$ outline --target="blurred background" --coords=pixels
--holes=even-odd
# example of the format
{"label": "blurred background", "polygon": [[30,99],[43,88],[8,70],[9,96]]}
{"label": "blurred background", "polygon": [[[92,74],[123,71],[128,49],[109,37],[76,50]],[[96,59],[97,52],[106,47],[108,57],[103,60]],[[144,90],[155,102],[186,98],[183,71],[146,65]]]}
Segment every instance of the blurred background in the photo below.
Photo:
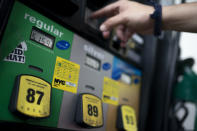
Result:
{"label": "blurred background", "polygon": [[[121,42],[112,30],[109,39],[104,39],[99,29],[99,25],[107,18],[103,18],[94,20],[88,19],[91,13],[117,0],[52,0],[48,1],[44,0],[0,0],[0,98],[0,126],[2,129],[37,130],[69,130],[92,131],[182,131],[197,131],[197,60],[197,33],[191,33],[172,31],[163,31],[160,37],[149,35],[134,34],[129,40],[125,46],[120,45]],[[192,2],[196,2],[197,0],[154,0],[164,6]],[[23,75],[38,84],[36,87],[31,84],[25,86],[20,83]],[[45,90],[38,89],[39,86],[45,85],[49,83],[50,93]],[[41,101],[42,97],[45,100],[43,105],[34,102],[35,98]],[[137,0],[135,1],[147,4],[147,0]],[[34,90],[39,90],[41,96]],[[83,97],[93,100],[91,102]],[[83,108],[86,104],[88,108]],[[35,111],[40,113],[35,115]],[[33,97],[31,100],[29,94]],[[33,76],[39,79],[32,78]],[[43,91],[45,95],[42,96]]]}

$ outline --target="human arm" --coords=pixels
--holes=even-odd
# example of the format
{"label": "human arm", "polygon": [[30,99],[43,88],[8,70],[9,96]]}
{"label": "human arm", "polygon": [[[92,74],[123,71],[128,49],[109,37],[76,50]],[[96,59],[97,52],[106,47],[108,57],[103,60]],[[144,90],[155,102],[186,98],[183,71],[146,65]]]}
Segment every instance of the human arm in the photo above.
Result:
{"label": "human arm", "polygon": [[193,2],[195,3],[190,3],[182,4],[178,5],[168,6],[163,7],[163,15],[162,19],[163,24],[162,29],[165,30],[172,30],[188,32],[192,32],[197,33],[197,2]]}
{"label": "human arm", "polygon": [[[154,13],[154,8],[151,6],[145,5],[132,1],[122,0],[109,5],[93,13],[91,17],[94,18],[104,17],[108,17],[108,19],[100,26],[100,30],[103,32],[103,36],[107,38],[109,35],[110,31],[114,28],[116,28],[116,32],[119,38],[123,41],[127,41],[133,33],[148,34],[153,33],[154,24],[154,20],[150,18],[150,14]],[[182,31],[193,32],[197,32],[197,2],[195,3],[184,4],[169,6],[163,6],[162,13],[162,29],[165,30],[173,30]]]}

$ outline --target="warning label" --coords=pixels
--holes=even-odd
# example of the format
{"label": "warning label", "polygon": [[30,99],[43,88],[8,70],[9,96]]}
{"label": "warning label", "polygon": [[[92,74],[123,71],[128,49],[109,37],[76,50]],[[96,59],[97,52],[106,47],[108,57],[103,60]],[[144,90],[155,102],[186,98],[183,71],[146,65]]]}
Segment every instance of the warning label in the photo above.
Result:
{"label": "warning label", "polygon": [[14,62],[19,63],[25,63],[25,56],[24,52],[27,51],[27,46],[24,40],[23,42],[21,42],[11,53],[10,52],[8,56],[4,58],[4,61]]}
{"label": "warning label", "polygon": [[60,57],[57,57],[56,60],[55,68],[54,73],[52,85],[53,88],[55,88],[70,92],[75,93],[77,93],[78,82],[80,69],[80,65],[77,64],[67,60]]}
{"label": "warning label", "polygon": [[103,87],[103,91],[102,98],[103,102],[106,103],[114,105],[118,105],[119,99],[119,86],[120,88],[119,82],[116,81],[107,77],[104,77]]}

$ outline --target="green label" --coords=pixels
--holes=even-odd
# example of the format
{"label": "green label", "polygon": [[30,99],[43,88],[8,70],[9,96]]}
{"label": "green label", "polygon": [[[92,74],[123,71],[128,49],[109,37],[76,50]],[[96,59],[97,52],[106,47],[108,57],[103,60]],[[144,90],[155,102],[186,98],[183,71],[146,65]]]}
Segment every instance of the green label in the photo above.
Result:
{"label": "green label", "polygon": [[[32,75],[43,79],[50,83],[52,83],[55,64],[57,55],[58,56],[65,59],[69,59],[71,46],[67,50],[62,50],[56,47],[56,43],[59,41],[65,41],[72,45],[73,36],[72,32],[63,27],[51,20],[28,7],[17,1],[16,0],[11,12],[0,46],[0,68],[1,66],[0,81],[1,85],[0,90],[0,120],[6,121],[17,122],[24,122],[43,126],[56,127],[58,122],[59,117],[59,113],[62,100],[63,91],[52,88],[51,114],[50,117],[45,119],[39,120],[27,120],[25,121],[19,117],[17,117],[11,113],[8,109],[9,104],[13,88],[14,88],[14,82],[17,75],[24,74]],[[32,40],[31,36],[33,27],[34,29],[35,27],[38,31],[47,36],[53,38],[55,44],[49,48],[47,46],[43,46],[42,42],[37,42],[40,40]]]}
{"label": "green label", "polygon": [[[25,40],[29,40],[30,38],[31,33],[32,29],[34,26],[47,33],[55,37],[55,42],[59,41],[60,40],[66,40],[70,43],[72,43],[72,41],[73,33],[72,33],[56,23],[34,11],[31,9],[16,1],[10,16],[4,36],[1,45],[2,43],[0,50],[1,54],[0,59],[2,59],[5,57],[16,48],[19,43]],[[8,44],[11,43],[13,44]]]}

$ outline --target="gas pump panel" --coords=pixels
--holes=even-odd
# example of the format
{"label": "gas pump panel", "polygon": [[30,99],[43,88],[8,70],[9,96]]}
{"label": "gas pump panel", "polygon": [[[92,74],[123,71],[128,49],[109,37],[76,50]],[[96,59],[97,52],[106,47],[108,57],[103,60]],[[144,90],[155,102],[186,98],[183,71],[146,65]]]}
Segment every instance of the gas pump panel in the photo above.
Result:
{"label": "gas pump panel", "polygon": [[99,25],[101,24],[102,20],[98,19],[93,19],[95,20],[89,19],[89,18],[92,13],[97,10],[103,7],[108,3],[109,3],[109,0],[98,0],[100,1],[96,0],[87,0],[86,3],[85,14],[85,18],[84,16],[85,20],[85,24],[98,32],[99,30]]}
{"label": "gas pump panel", "polygon": [[142,36],[141,38],[141,36],[137,34],[133,34],[133,36],[129,39],[127,43],[123,44],[122,43],[121,41],[115,33],[116,32],[113,32],[110,42],[109,46],[110,50],[116,54],[120,55],[121,57],[125,58],[134,63],[138,65],[138,67],[141,63],[142,49],[143,51],[144,40]]}
{"label": "gas pump panel", "polygon": [[31,3],[33,3],[36,8],[41,8],[41,10],[45,12],[48,15],[50,15],[54,17],[60,21],[61,21],[65,24],[66,24],[74,29],[78,31],[80,31],[81,26],[82,24],[78,21],[82,21],[83,19],[83,14],[84,10],[85,2],[84,0],[60,0],[56,2],[52,1],[40,0],[25,0],[24,2],[28,4]]}
{"label": "gas pump panel", "polygon": [[24,2],[28,4],[28,2],[30,3],[34,3],[35,6],[39,8],[48,15],[50,15],[57,18],[63,23],[67,25],[72,29],[84,37],[89,38],[96,41],[95,42],[95,43],[105,47],[106,42],[107,42],[102,36],[101,32],[99,31],[99,27],[101,23],[105,19],[95,19],[93,20],[89,18],[92,12],[103,7],[108,4],[117,0],[70,0],[58,1],[58,2],[41,0],[25,0]]}
{"label": "gas pump panel", "polygon": [[[102,97],[103,85],[104,76],[105,77],[111,77],[112,69],[113,56],[102,49],[94,45],[88,41],[77,35],[74,35],[70,60],[80,65],[79,85],[78,86],[77,94],[75,94],[68,92],[64,92],[59,121],[58,127],[66,129],[79,130],[88,130],[85,128],[81,128],[75,121],[75,116],[77,105],[77,96],[82,93],[88,93],[96,96],[100,98]],[[103,117],[104,119],[103,124],[105,124],[101,127],[96,129],[87,129],[90,130],[101,131],[105,130],[106,126],[107,107],[107,103],[103,103]]]}
{"label": "gas pump panel", "polygon": [[[0,87],[0,121],[14,122],[21,123],[25,123],[42,126],[53,127],[57,127],[57,123],[59,118],[59,113],[62,101],[63,91],[51,87],[56,60],[57,55],[63,59],[69,59],[70,53],[73,37],[73,33],[51,20],[35,11],[18,1],[15,1],[4,33],[2,39],[0,46],[0,65],[1,69],[0,78],[0,83],[3,83]],[[31,118],[43,118],[38,121]],[[29,119],[23,119],[25,115]],[[10,110],[7,110],[9,106]]]}
{"label": "gas pump panel", "polygon": [[135,113],[136,118],[138,118],[139,100],[140,91],[141,81],[141,71],[133,66],[123,61],[116,57],[115,56],[113,63],[112,75],[112,79],[118,81],[119,83],[118,100],[118,104],[114,105],[115,104],[110,104],[108,105],[107,118],[107,131],[117,131],[117,118],[118,106],[121,105],[127,105],[131,106],[134,110],[136,114]]}
{"label": "gas pump panel", "polygon": [[[1,70],[0,77],[0,83],[2,83],[0,87],[0,121],[6,122],[23,123],[38,126],[42,126],[52,128],[59,128],[68,130],[95,131],[117,131],[117,118],[119,105],[126,105],[132,108],[136,114],[136,119],[138,119],[139,97],[141,78],[141,71],[130,64],[123,61],[123,55],[118,55],[120,58],[113,56],[118,53],[111,54],[108,47],[110,43],[102,38],[99,26],[103,20],[96,20],[92,21],[88,19],[91,13],[96,10],[115,0],[70,0],[54,3],[55,7],[52,6],[54,1],[50,1],[46,4],[44,0],[14,0],[14,4],[11,11],[7,24],[3,33],[0,45],[0,66]],[[141,47],[135,50],[138,54],[141,53]],[[73,30],[76,34],[66,28],[60,25],[61,24]],[[138,62],[141,61],[139,54],[136,58]],[[126,110],[123,106],[119,112]],[[102,45],[102,48],[98,47]]]}
{"label": "gas pump panel", "polygon": [[90,19],[90,15],[95,11],[102,8],[108,4],[112,3],[113,2],[117,0],[85,0],[85,5],[83,19],[83,25],[81,29],[84,35],[86,35],[90,37],[91,37],[91,38],[94,42],[96,44],[100,46],[105,47],[109,44],[108,43],[109,40],[103,38],[102,34],[99,29],[99,28],[101,24],[101,23],[105,21],[105,18],[94,19]]}

